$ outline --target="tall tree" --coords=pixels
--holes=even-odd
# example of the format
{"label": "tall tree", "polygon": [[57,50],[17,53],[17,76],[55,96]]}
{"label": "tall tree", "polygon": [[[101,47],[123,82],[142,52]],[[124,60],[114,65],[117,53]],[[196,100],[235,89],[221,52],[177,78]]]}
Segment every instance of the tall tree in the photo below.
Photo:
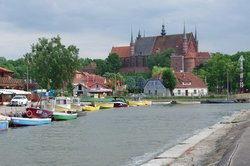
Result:
{"label": "tall tree", "polygon": [[109,67],[108,69],[110,70],[107,72],[113,73],[117,73],[120,68],[122,65],[122,63],[118,55],[119,54],[114,53],[110,53],[108,57],[106,58],[106,62]]}
{"label": "tall tree", "polygon": [[31,72],[32,77],[35,79],[42,88],[50,88],[59,89],[65,87],[72,88],[72,81],[76,71],[79,66],[79,61],[78,57],[79,49],[72,45],[67,47],[61,43],[61,38],[59,36],[49,39],[43,38],[39,38],[37,43],[32,45],[32,49],[31,52],[26,54],[25,57],[29,64],[30,69],[32,69]]}
{"label": "tall tree", "polygon": [[168,68],[167,67],[165,71],[164,71],[162,76],[163,84],[166,88],[170,88],[169,89],[172,95],[173,92],[173,88],[174,89],[177,83],[177,82],[176,78],[172,69]]}

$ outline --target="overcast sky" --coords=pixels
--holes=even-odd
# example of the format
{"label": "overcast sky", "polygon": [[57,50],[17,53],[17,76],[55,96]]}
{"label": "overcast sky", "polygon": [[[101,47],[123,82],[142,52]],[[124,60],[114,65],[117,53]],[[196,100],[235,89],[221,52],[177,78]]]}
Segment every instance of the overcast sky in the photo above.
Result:
{"label": "overcast sky", "polygon": [[183,23],[186,22],[186,32],[194,31],[195,26],[197,26],[200,51],[221,52],[231,54],[240,51],[250,51],[250,0],[70,0],[0,0],[0,56],[4,56],[8,59],[18,59],[31,50],[31,44],[37,42],[38,37],[45,37],[49,38],[57,35],[61,36],[63,44],[68,45],[72,44],[77,46],[80,50],[79,56],[85,58],[106,58],[112,47],[119,45],[128,45],[130,41],[130,32],[132,27],[135,37],[140,29],[142,33],[145,31],[146,36],[155,36],[160,34],[161,25],[166,23],[166,30],[167,34],[183,33]]}

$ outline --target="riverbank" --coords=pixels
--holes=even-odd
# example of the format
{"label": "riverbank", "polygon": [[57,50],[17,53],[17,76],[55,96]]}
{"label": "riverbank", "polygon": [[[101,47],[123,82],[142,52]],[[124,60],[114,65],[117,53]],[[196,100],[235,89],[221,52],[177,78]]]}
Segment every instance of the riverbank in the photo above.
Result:
{"label": "riverbank", "polygon": [[233,150],[233,146],[244,132],[246,127],[250,126],[250,111],[243,110],[239,112],[234,114],[230,117],[210,127],[205,129],[198,134],[182,142],[170,149],[162,153],[156,157],[152,160],[148,161],[144,166],[169,165],[183,166],[184,165],[215,165],[219,164],[224,165],[229,161],[229,157]]}

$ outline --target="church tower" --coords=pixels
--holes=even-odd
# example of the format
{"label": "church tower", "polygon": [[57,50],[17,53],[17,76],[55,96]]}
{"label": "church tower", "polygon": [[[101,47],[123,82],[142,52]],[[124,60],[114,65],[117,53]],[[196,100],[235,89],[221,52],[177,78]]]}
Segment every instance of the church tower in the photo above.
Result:
{"label": "church tower", "polygon": [[188,48],[187,37],[185,28],[185,24],[184,22],[183,36],[183,49],[182,49],[183,51],[183,55],[186,56]]}
{"label": "church tower", "polygon": [[133,38],[133,33],[131,28],[131,35],[130,48],[130,53],[132,57],[134,55],[134,51],[135,45]]}
{"label": "church tower", "polygon": [[196,52],[198,52],[198,42],[197,33],[197,29],[195,25],[195,38],[196,48]]}

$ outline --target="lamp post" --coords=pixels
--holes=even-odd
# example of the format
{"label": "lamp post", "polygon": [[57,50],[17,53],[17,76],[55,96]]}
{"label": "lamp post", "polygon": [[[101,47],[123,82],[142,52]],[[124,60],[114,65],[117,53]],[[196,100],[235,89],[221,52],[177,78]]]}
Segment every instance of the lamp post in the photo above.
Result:
{"label": "lamp post", "polygon": [[29,66],[28,56],[26,54],[27,62],[27,76],[26,80],[27,78],[26,84],[27,88],[27,92],[29,89],[29,84],[28,77],[29,79],[28,74],[28,64]]}
{"label": "lamp post", "polygon": [[241,55],[239,59],[240,65],[240,93],[244,93],[244,89],[243,76],[243,61],[245,60],[243,56]]}

